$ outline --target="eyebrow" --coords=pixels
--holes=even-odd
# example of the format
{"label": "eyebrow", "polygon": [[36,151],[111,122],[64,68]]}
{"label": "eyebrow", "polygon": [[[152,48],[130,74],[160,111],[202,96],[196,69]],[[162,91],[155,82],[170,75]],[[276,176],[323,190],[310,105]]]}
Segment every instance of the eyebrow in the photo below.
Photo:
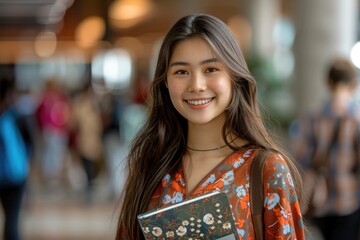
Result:
{"label": "eyebrow", "polygon": [[[169,65],[169,67],[180,66],[186,66],[191,65],[187,62],[177,61],[179,62],[174,62]],[[200,62],[200,65],[202,65],[210,63],[218,62],[220,61],[216,58],[210,58],[212,59],[207,59]]]}

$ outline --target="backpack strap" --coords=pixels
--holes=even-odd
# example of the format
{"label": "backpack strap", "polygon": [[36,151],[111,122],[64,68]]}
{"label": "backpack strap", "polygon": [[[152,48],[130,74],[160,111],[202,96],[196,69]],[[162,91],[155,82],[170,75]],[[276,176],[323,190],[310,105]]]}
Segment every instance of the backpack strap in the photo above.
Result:
{"label": "backpack strap", "polygon": [[255,233],[255,239],[260,240],[264,239],[264,232],[263,209],[264,205],[263,186],[263,170],[264,164],[270,153],[270,151],[263,149],[259,149],[257,154],[254,158],[251,166],[250,185],[250,206],[252,217],[253,225]]}

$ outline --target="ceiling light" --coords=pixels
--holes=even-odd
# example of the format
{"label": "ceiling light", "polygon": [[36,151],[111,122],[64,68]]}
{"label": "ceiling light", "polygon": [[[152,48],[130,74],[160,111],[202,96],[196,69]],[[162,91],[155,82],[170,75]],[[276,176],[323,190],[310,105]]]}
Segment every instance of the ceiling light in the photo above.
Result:
{"label": "ceiling light", "polygon": [[110,6],[109,11],[109,16],[110,18],[114,23],[117,27],[130,27],[136,24],[137,23],[145,16],[149,13],[151,9],[151,5],[150,1],[144,0],[117,0]]}
{"label": "ceiling light", "polygon": [[45,32],[41,32],[36,38],[34,44],[34,48],[37,55],[41,57],[48,57],[52,56],[55,52],[57,47],[57,38],[55,33],[46,31]]}
{"label": "ceiling light", "polygon": [[75,33],[75,37],[77,41],[79,46],[84,47],[91,47],[96,45],[98,41],[102,38],[105,32],[105,25],[104,21],[101,17],[97,16],[92,16],[87,18],[80,22],[80,23],[77,27]]}

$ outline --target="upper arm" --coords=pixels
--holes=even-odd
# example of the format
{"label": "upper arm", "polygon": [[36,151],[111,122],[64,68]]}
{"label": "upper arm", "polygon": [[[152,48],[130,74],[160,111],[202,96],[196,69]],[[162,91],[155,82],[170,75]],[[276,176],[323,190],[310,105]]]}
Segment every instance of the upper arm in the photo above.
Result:
{"label": "upper arm", "polygon": [[296,193],[292,176],[291,176],[290,171],[286,162],[279,154],[272,154],[265,163],[264,168],[264,218],[265,234],[266,238],[287,239],[304,239],[303,224],[300,211],[300,207]]}

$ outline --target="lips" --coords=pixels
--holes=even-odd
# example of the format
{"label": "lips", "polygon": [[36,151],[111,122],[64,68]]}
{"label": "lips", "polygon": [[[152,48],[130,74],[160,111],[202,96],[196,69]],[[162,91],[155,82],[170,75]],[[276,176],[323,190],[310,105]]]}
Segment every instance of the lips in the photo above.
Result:
{"label": "lips", "polygon": [[195,106],[202,105],[206,104],[211,102],[214,98],[208,98],[204,99],[190,100],[185,100],[188,104],[195,105]]}

